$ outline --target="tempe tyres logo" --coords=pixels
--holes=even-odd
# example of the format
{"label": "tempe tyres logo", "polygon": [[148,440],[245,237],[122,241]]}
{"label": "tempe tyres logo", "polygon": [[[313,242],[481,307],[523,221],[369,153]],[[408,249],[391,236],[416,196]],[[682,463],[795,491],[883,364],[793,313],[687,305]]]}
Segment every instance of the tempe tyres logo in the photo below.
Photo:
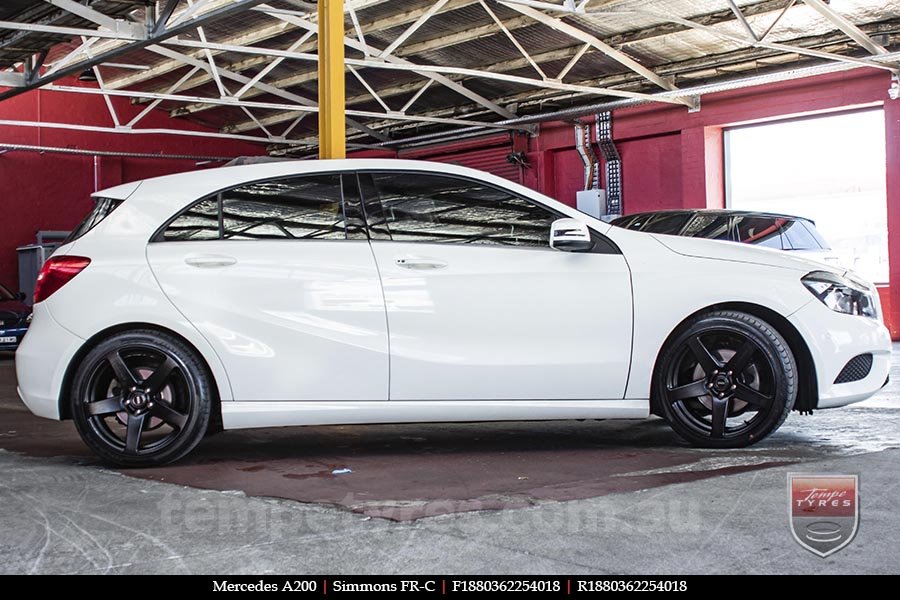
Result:
{"label": "tempe tyres logo", "polygon": [[806,549],[824,558],[847,546],[853,539],[857,531],[859,518],[858,487],[858,475],[813,475],[788,473],[789,514],[792,533],[797,542]]}

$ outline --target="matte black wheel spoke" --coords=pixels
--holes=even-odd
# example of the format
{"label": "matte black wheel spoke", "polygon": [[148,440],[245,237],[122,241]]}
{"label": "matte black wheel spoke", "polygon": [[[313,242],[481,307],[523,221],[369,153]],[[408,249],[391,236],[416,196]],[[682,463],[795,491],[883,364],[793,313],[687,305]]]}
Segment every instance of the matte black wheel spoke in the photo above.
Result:
{"label": "matte black wheel spoke", "polygon": [[731,358],[725,366],[724,370],[733,372],[735,374],[739,374],[747,367],[757,348],[755,344],[749,340],[744,342],[744,343]]}
{"label": "matte black wheel spoke", "polygon": [[170,357],[166,357],[163,363],[143,382],[142,386],[150,391],[149,393],[154,394],[159,393],[165,386],[173,372],[177,368],[177,364]]}
{"label": "matte black wheel spoke", "polygon": [[104,416],[120,412],[124,410],[123,403],[123,396],[117,396],[89,403],[86,408],[87,414],[91,416]]}
{"label": "matte black wheel spoke", "polygon": [[125,444],[125,452],[131,454],[136,454],[140,446],[140,441],[144,428],[146,414],[135,415],[128,414],[127,429]]}
{"label": "matte black wheel spoke", "polygon": [[107,355],[107,359],[114,373],[116,379],[123,390],[127,390],[137,385],[137,381],[135,377],[124,361],[121,355],[117,350]]}
{"label": "matte black wheel spoke", "polygon": [[687,384],[667,390],[667,396],[670,402],[675,402],[681,400],[700,397],[709,393],[705,380],[701,380],[703,379]]}
{"label": "matte black wheel spoke", "polygon": [[712,401],[712,408],[711,437],[720,439],[724,437],[726,429],[726,422],[729,411],[730,413],[731,398],[716,398],[714,397]]}
{"label": "matte black wheel spoke", "polygon": [[756,407],[760,409],[769,409],[772,405],[774,399],[770,396],[765,395],[757,390],[755,390],[744,384],[738,382],[737,388],[734,394],[736,398]]}
{"label": "matte black wheel spoke", "polygon": [[188,416],[178,412],[166,403],[156,402],[150,409],[150,414],[161,419],[166,423],[178,430],[183,429],[187,421]]}
{"label": "matte black wheel spoke", "polygon": [[705,373],[709,375],[715,370],[720,370],[722,367],[720,360],[713,356],[704,344],[699,337],[693,337],[688,343],[689,348]]}

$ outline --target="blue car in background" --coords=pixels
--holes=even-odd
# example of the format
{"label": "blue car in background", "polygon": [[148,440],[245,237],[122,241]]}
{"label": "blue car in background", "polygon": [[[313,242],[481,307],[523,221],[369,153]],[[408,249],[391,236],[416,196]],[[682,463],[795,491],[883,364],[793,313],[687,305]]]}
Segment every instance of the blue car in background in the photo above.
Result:
{"label": "blue car in background", "polygon": [[24,303],[25,295],[20,293],[16,294],[11,292],[0,283],[0,351],[15,351],[26,332],[31,319],[32,309]]}

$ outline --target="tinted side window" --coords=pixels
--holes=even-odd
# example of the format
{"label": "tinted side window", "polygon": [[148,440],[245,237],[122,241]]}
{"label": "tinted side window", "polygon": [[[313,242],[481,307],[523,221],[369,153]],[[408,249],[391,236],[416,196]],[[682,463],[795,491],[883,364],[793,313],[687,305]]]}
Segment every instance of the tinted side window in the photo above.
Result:
{"label": "tinted side window", "polygon": [[790,221],[785,224],[784,231],[790,248],[794,250],[817,250],[821,249],[817,239],[805,228],[801,222],[797,221]]}
{"label": "tinted side window", "polygon": [[163,240],[168,241],[180,241],[213,240],[220,238],[218,197],[214,196],[197,202],[168,225],[163,234]]}
{"label": "tinted side window", "polygon": [[821,235],[816,228],[813,222],[809,221],[802,220],[797,222],[803,225],[814,239],[815,239],[821,249],[827,250],[831,249],[830,245]]}
{"label": "tinted side window", "polygon": [[95,203],[94,207],[81,223],[71,232],[63,244],[71,242],[81,237],[96,226],[117,208],[123,201],[105,198],[98,198]]}
{"label": "tinted side window", "polygon": [[621,217],[612,221],[611,224],[622,228],[635,230],[639,230],[641,225],[643,225],[645,218],[641,215],[633,215],[631,216]]}
{"label": "tinted side window", "polygon": [[680,234],[687,237],[696,237],[721,240],[731,240],[731,217],[723,215],[702,214],[695,215]]}
{"label": "tinted side window", "polygon": [[374,172],[363,177],[364,194],[376,208],[368,210],[373,238],[378,238],[381,231],[389,235],[391,240],[440,243],[503,245],[549,248],[550,224],[559,217],[549,210],[504,190],[476,181],[446,176],[417,173]]}
{"label": "tinted side window", "polygon": [[767,217],[738,217],[738,222],[736,227],[737,241],[777,249],[783,249],[783,227],[786,221],[783,219]]}
{"label": "tinted side window", "polygon": [[254,183],[222,192],[223,235],[225,239],[245,240],[266,239],[345,239],[345,223],[343,211],[340,174],[296,177],[288,179]]}
{"label": "tinted side window", "polygon": [[659,214],[643,227],[642,231],[653,233],[662,234],[677,235],[684,227],[690,218],[691,213],[668,214]]}

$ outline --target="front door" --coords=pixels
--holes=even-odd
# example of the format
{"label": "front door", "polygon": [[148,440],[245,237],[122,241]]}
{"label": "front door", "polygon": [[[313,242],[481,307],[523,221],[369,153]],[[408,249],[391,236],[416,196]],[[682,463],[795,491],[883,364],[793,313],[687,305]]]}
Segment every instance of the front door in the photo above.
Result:
{"label": "front door", "polygon": [[478,181],[432,173],[376,171],[359,175],[387,309],[391,360],[390,400],[620,399],[624,396],[631,356],[632,314],[630,275],[623,256],[609,243],[599,239],[594,252],[572,253],[549,248],[550,224],[561,215],[529,198]]}

